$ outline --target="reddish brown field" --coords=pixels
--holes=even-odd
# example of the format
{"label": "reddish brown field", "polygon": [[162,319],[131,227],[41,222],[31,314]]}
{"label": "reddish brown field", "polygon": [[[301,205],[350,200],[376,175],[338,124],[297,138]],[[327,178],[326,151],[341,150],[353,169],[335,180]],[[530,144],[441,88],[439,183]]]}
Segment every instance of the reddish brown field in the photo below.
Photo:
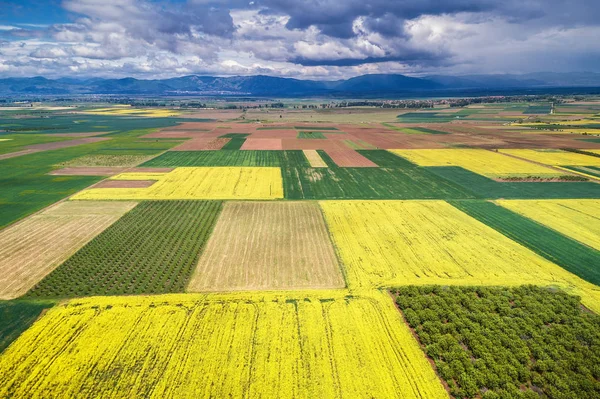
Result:
{"label": "reddish brown field", "polygon": [[72,175],[75,176],[79,175],[84,176],[110,176],[122,173],[131,168],[123,167],[65,167],[67,168],[58,169],[48,173],[49,175],[68,176]]}
{"label": "reddish brown field", "polygon": [[241,150],[283,150],[282,144],[282,140],[275,138],[248,138],[244,143],[241,148]]}
{"label": "reddish brown field", "polygon": [[298,133],[296,130],[282,129],[280,130],[258,130],[252,133],[249,137],[253,139],[293,139],[297,137]]}
{"label": "reddish brown field", "polygon": [[340,167],[379,167],[374,163],[365,157],[357,152],[353,150],[326,150],[326,152],[336,164]]}

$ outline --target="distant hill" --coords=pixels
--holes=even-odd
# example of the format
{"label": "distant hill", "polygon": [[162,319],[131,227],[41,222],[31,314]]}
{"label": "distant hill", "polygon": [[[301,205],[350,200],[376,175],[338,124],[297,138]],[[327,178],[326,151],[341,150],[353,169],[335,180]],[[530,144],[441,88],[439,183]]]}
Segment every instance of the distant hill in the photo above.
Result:
{"label": "distant hill", "polygon": [[274,77],[264,75],[224,77],[194,75],[160,80],[142,80],[133,78],[115,79],[84,79],[64,78],[53,80],[42,77],[0,79],[0,95],[66,95],[89,94],[134,95],[220,95],[290,97],[299,96],[389,96],[396,94],[469,89],[517,89],[555,87],[600,87],[600,73],[551,73],[547,72],[521,75],[476,75],[454,76],[434,75],[418,78],[395,74],[371,74],[338,81],[321,81]]}

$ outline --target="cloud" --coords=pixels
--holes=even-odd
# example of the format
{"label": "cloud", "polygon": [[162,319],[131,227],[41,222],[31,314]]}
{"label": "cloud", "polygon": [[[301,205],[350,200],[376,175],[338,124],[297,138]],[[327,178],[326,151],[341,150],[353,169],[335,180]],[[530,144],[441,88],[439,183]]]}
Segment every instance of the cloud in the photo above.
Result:
{"label": "cloud", "polygon": [[[199,73],[224,75],[261,73],[271,75],[335,79],[363,73],[449,73],[530,72],[541,69],[599,71],[600,4],[595,0],[446,0],[305,0],[63,0],[61,4],[68,18],[50,24],[34,19],[26,23],[7,20],[0,26],[1,76],[30,74],[56,76],[75,73],[90,76],[118,76],[165,77]],[[23,0],[18,3],[23,11],[32,0]]]}

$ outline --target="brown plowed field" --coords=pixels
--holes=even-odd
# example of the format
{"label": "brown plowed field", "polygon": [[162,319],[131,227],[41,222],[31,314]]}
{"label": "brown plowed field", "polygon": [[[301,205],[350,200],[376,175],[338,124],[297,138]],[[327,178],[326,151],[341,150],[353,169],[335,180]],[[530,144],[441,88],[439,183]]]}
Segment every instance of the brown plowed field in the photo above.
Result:
{"label": "brown plowed field", "polygon": [[293,139],[297,138],[298,132],[294,130],[284,129],[281,130],[257,130],[251,134],[250,138],[255,139]]}
{"label": "brown plowed field", "polygon": [[345,286],[338,262],[319,205],[313,202],[229,202],[226,203],[192,278],[188,286],[188,291],[264,290],[319,288],[336,288]]}
{"label": "brown plowed field", "polygon": [[342,167],[379,167],[375,163],[370,160],[357,152],[353,150],[326,150],[326,152],[336,164],[337,166]]}
{"label": "brown plowed field", "polygon": [[66,201],[47,209],[1,231],[0,232],[0,299],[12,299],[24,294],[39,281],[92,239],[116,221],[135,206],[136,202],[106,201]]}
{"label": "brown plowed field", "polygon": [[244,143],[241,148],[241,150],[282,150],[282,140],[274,138],[261,138],[257,139],[253,138],[248,138]]}

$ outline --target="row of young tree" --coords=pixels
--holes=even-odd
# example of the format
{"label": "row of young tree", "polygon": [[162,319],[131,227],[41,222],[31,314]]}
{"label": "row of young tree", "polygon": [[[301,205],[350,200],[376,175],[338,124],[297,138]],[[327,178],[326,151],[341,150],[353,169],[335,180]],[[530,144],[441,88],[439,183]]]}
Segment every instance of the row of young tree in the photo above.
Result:
{"label": "row of young tree", "polygon": [[577,297],[568,295],[561,291],[532,286],[512,288],[494,287],[405,287],[393,291],[406,320],[416,333],[427,355],[434,361],[439,375],[447,384],[452,396],[459,398],[512,399],[516,398],[591,399],[600,397],[600,317],[582,308]]}

